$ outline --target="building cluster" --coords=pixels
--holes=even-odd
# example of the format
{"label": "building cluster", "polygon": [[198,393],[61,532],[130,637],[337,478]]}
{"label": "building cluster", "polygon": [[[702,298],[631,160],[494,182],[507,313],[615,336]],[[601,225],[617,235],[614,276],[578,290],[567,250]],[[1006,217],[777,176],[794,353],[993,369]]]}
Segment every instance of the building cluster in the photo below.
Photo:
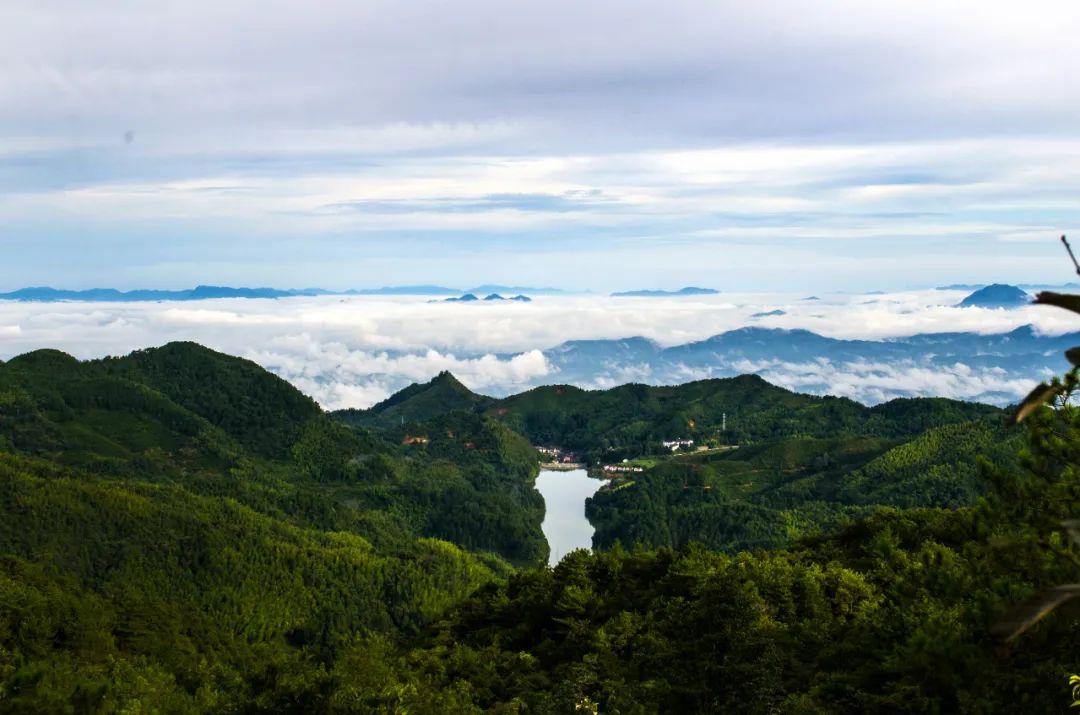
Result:
{"label": "building cluster", "polygon": [[605,465],[601,468],[604,472],[615,473],[639,473],[644,472],[644,468],[639,466],[623,465]]}
{"label": "building cluster", "polygon": [[540,446],[535,449],[551,459],[549,460],[554,463],[571,464],[576,463],[576,455],[569,452],[565,452],[559,448],[555,447],[548,447]]}
{"label": "building cluster", "polygon": [[674,440],[662,441],[663,446],[672,450],[673,451],[677,450],[682,447],[689,447],[693,446],[694,442],[692,439],[678,439]]}

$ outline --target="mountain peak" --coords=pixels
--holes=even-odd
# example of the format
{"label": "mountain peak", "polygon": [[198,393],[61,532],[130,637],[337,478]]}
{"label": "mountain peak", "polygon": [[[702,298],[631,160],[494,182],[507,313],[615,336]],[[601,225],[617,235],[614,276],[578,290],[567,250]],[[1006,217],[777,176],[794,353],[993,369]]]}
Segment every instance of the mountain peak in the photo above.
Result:
{"label": "mountain peak", "polygon": [[393,424],[400,420],[421,421],[450,412],[459,411],[474,411],[491,399],[474,393],[449,371],[441,371],[427,383],[413,383],[367,410],[378,420],[387,424]]}
{"label": "mountain peak", "polygon": [[992,284],[975,291],[962,300],[956,307],[1014,308],[1031,303],[1030,296],[1023,290],[1015,286],[1004,284]]}
{"label": "mountain peak", "polygon": [[43,348],[12,357],[6,364],[12,366],[44,369],[74,366],[79,364],[79,360],[67,353],[56,349]]}
{"label": "mountain peak", "polygon": [[457,388],[468,391],[468,388],[449,371],[445,370],[439,372],[428,384],[431,386],[440,386]]}

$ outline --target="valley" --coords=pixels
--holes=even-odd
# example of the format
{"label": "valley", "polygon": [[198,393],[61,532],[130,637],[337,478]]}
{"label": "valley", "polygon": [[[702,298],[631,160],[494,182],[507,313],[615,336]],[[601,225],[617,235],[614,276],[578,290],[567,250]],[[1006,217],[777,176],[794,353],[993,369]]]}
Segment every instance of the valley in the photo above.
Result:
{"label": "valley", "polygon": [[[189,343],[173,343],[119,357],[81,362],[56,350],[34,351],[0,364],[0,703],[21,712],[128,708],[136,699],[156,712],[512,712],[512,706],[553,714],[592,698],[610,712],[798,708],[854,712],[887,705],[935,668],[939,682],[926,696],[948,710],[964,697],[990,703],[1037,691],[1041,662],[1062,662],[1065,637],[1044,635],[1003,661],[984,634],[988,617],[1068,568],[1068,550],[1032,559],[1048,522],[1067,511],[1069,485],[1023,455],[1057,417],[1043,413],[1032,438],[1006,424],[1004,410],[988,405],[935,398],[897,399],[870,407],[848,399],[792,393],[751,375],[670,386],[625,385],[602,391],[555,384],[498,399],[474,393],[448,372],[407,388],[367,410],[323,411],[313,400],[258,365]],[[984,606],[957,612],[944,641],[969,652],[964,672],[993,672],[994,688],[966,689],[964,678],[940,672],[942,654],[918,639],[922,620],[939,623],[960,591]],[[914,658],[881,670],[898,647]],[[855,671],[847,667],[848,648],[867,654]],[[1068,633],[1073,622],[1059,618],[1044,633]],[[541,470],[545,461],[590,472]],[[702,648],[725,654],[702,666]],[[696,666],[711,673],[705,680],[686,677]],[[1038,449],[1072,450],[1072,439]]]}

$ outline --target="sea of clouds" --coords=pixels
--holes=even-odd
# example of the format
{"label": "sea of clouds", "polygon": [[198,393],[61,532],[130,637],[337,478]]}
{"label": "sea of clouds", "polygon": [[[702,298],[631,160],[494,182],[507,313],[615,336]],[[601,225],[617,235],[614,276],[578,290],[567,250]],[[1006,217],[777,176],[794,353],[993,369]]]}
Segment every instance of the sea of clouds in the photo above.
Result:
{"label": "sea of clouds", "polygon": [[[922,333],[963,332],[1002,333],[1030,323],[1042,334],[1056,335],[1080,329],[1080,323],[1062,310],[1033,306],[1010,310],[954,307],[966,292],[934,290],[884,294],[823,294],[810,301],[806,295],[762,294],[725,294],[688,298],[616,298],[589,294],[535,297],[532,303],[491,302],[449,303],[410,297],[310,297],[269,300],[235,299],[187,302],[105,303],[0,301],[0,360],[39,348],[57,348],[84,359],[124,353],[177,340],[192,340],[223,352],[249,358],[293,383],[328,409],[369,406],[410,383],[426,380],[447,369],[473,390],[494,395],[508,394],[541,384],[571,381],[586,387],[605,387],[631,381],[666,383],[752,371],[778,384],[802,391],[844,395],[870,404],[903,394],[1003,400],[1022,396],[1041,375],[1019,376],[993,366],[974,367],[963,362],[933,369],[917,361],[884,364],[871,361],[831,362],[820,358],[801,363],[765,360],[659,373],[648,364],[629,366],[600,361],[592,374],[567,380],[545,352],[567,341],[646,337],[666,347],[701,340],[739,327],[802,328],[833,338],[880,340]],[[754,317],[771,310],[784,310],[784,315]]]}

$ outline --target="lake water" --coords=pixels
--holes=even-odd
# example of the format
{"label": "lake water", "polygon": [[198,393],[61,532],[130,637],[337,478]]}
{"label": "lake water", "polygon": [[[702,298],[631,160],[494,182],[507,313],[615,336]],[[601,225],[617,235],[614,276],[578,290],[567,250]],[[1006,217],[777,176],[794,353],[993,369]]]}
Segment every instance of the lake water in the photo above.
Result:
{"label": "lake water", "polygon": [[585,500],[596,492],[606,482],[602,480],[589,478],[585,470],[561,471],[542,470],[537,477],[536,486],[544,498],[546,511],[542,529],[550,547],[549,564],[553,566],[565,555],[576,548],[590,549],[592,545],[593,527],[585,517]]}

